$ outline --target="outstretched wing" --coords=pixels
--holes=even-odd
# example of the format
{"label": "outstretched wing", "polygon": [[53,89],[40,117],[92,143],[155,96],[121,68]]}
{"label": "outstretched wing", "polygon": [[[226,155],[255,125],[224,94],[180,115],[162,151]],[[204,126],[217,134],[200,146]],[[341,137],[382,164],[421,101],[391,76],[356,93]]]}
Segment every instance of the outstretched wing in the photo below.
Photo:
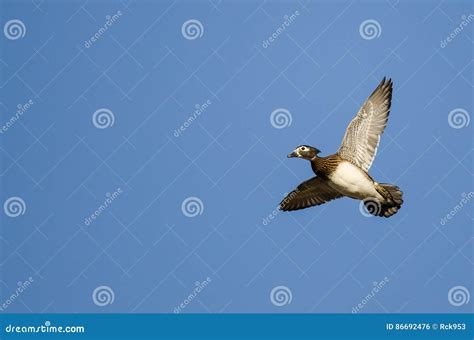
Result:
{"label": "outstretched wing", "polygon": [[366,101],[349,125],[347,129],[341,145],[337,153],[342,158],[349,161],[358,166],[367,172],[371,166],[376,154],[381,135],[386,127],[390,111],[392,94],[392,82],[390,78],[386,81],[384,76],[382,81]]}
{"label": "outstretched wing", "polygon": [[302,183],[293,191],[288,194],[280,203],[280,210],[287,211],[302,209],[316,205],[320,205],[337,198],[344,197],[338,191],[330,187],[326,182],[326,181],[316,176]]}

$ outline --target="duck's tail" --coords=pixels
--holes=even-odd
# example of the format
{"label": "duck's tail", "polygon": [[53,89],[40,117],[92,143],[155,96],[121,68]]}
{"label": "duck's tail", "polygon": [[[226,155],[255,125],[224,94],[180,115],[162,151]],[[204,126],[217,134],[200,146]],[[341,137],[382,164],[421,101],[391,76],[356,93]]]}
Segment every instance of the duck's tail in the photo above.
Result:
{"label": "duck's tail", "polygon": [[391,184],[383,183],[376,183],[375,186],[376,190],[385,198],[385,201],[380,203],[375,209],[367,210],[372,214],[376,216],[389,217],[397,213],[403,203],[403,192],[396,186]]}

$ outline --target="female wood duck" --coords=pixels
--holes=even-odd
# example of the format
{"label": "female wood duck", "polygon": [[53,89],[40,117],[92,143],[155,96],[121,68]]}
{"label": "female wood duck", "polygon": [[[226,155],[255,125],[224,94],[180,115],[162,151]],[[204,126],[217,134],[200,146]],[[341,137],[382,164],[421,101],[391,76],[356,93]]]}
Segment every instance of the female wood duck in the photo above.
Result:
{"label": "female wood duck", "polygon": [[380,138],[386,126],[391,106],[392,88],[392,81],[384,78],[381,82],[363,105],[348,127],[339,150],[335,154],[324,157],[319,157],[320,150],[310,146],[304,145],[298,146],[288,157],[296,157],[310,160],[312,169],[317,176],[302,183],[293,191],[284,198],[280,204],[280,209],[284,211],[296,210],[323,204],[334,199],[346,196],[355,199],[362,200],[368,212],[376,216],[390,217],[399,210],[403,202],[402,193],[396,185],[375,182],[368,173],[370,167],[375,157]]}

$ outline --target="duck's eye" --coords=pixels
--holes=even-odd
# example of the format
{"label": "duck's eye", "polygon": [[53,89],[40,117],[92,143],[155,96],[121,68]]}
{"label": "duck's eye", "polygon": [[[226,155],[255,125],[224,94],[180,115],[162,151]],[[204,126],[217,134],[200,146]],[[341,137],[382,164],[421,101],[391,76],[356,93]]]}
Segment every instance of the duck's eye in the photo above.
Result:
{"label": "duck's eye", "polygon": [[304,151],[307,149],[305,147],[301,147],[301,150]]}

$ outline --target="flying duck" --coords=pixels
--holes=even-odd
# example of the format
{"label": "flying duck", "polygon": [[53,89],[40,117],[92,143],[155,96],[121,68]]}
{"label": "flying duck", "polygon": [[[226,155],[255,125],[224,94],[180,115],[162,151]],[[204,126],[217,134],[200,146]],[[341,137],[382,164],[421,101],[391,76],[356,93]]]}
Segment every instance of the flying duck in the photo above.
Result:
{"label": "flying duck", "polygon": [[386,127],[390,111],[392,94],[392,80],[384,78],[362,106],[347,128],[340,148],[336,153],[325,157],[319,157],[320,150],[314,147],[303,145],[299,146],[286,157],[290,158],[295,157],[310,160],[312,169],[316,176],[302,183],[282,200],[280,204],[280,210],[287,211],[302,209],[323,204],[329,201],[346,196],[358,200],[362,200],[368,212],[375,216],[391,217],[400,209],[403,202],[402,193],[396,185],[375,182],[368,173],[376,154],[381,135]]}

